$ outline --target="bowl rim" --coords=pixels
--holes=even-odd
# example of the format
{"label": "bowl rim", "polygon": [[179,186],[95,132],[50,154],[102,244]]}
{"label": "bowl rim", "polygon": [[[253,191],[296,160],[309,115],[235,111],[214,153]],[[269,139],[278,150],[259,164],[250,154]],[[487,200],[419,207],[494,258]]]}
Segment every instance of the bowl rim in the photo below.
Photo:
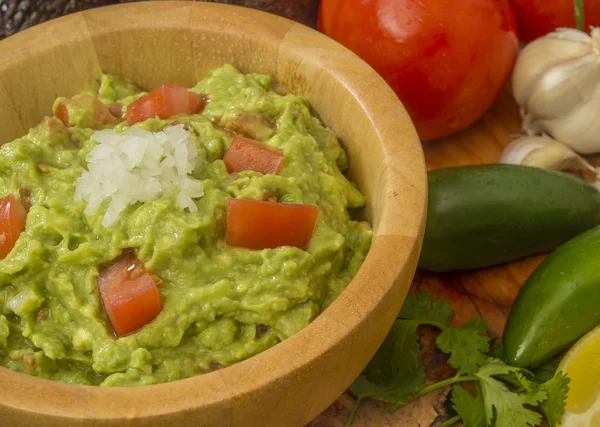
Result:
{"label": "bowl rim", "polygon": [[[133,415],[147,417],[164,416],[181,411],[189,411],[201,406],[210,407],[269,384],[279,383],[283,376],[310,365],[311,360],[327,352],[332,342],[324,341],[313,345],[302,355],[292,355],[297,342],[305,342],[309,336],[326,336],[329,329],[353,330],[359,326],[358,315],[341,322],[344,317],[342,310],[350,301],[359,299],[360,289],[356,287],[357,282],[369,282],[367,275],[378,269],[377,253],[372,247],[359,271],[339,297],[329,307],[307,326],[295,335],[253,357],[217,371],[173,382],[137,387],[103,387],[66,384],[31,376],[0,367],[0,384],[7,385],[19,383],[24,393],[48,396],[44,402],[22,400],[23,393],[15,397],[5,391],[0,399],[0,406],[27,413],[40,413],[66,419],[77,419],[100,418],[108,420],[129,418]],[[418,164],[413,165],[417,178],[412,184],[418,187],[423,200],[414,200],[420,213],[413,223],[407,224],[405,234],[386,229],[382,235],[401,239],[411,250],[397,261],[393,271],[385,272],[395,282],[389,284],[390,290],[400,277],[413,274],[416,263],[408,259],[419,253],[423,234],[426,203],[426,172],[421,145],[406,112],[393,92],[376,72],[361,59],[361,70],[374,87],[381,88],[383,96],[381,101],[393,104],[395,109],[403,113],[405,117],[374,116],[368,113],[374,105],[375,99],[365,99],[355,92],[352,80],[355,73],[345,68],[343,61],[334,58],[327,64],[334,67],[326,70],[345,84],[346,88],[357,100],[375,128],[397,127],[397,120],[414,135],[402,143],[388,140],[384,141],[390,157],[402,151],[411,150],[421,154],[417,158]],[[55,19],[33,27],[8,38],[10,45],[0,40],[0,57],[13,54],[7,49],[22,39],[30,43],[31,36],[52,25],[67,24],[69,20],[80,20],[85,22],[87,16],[98,11],[117,14],[123,19],[140,7],[148,11],[159,10],[166,3],[173,7],[177,6],[200,10],[216,10],[226,13],[239,6],[210,3],[172,1],[166,2],[148,2],[107,6]],[[284,43],[292,31],[313,35],[316,33],[339,48],[338,44],[317,31],[287,19],[256,10],[248,9],[244,12],[257,17],[262,21],[269,20],[290,26],[282,39]],[[110,398],[112,402],[127,402],[127,408],[108,406],[104,414],[88,414],[87,402],[99,398]],[[276,370],[261,369],[261,377],[258,383],[253,375],[247,375],[247,371],[268,365],[267,361],[274,358],[278,360],[290,360],[289,367],[280,367]],[[148,399],[163,395],[182,398],[177,402],[172,398],[163,404],[152,408],[142,407]],[[58,404],[74,396],[86,396],[77,412]],[[387,296],[387,291],[371,303],[356,307],[357,313],[366,313]],[[185,398],[186,393],[198,393],[208,389],[215,392],[208,395],[203,395],[202,400]],[[384,207],[387,217],[392,219],[396,216],[399,203]],[[68,44],[69,40],[65,38],[54,41],[58,44]],[[160,26],[173,26],[177,23],[161,21]],[[291,40],[285,48],[295,50]],[[190,19],[190,29],[199,24]],[[349,55],[356,56],[345,48],[341,48]],[[379,173],[387,173],[385,165]],[[233,377],[241,380],[232,384]],[[104,31],[111,32],[110,24]],[[223,391],[232,387],[234,391]]]}

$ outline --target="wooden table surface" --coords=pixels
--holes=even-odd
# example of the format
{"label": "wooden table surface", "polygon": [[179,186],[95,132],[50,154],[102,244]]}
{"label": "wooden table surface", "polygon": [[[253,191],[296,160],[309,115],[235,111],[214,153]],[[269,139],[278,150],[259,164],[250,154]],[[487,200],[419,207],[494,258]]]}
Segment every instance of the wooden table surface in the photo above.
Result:
{"label": "wooden table surface", "polygon": [[[544,257],[536,256],[500,266],[465,272],[440,274],[418,271],[413,281],[412,288],[424,290],[436,297],[442,297],[452,302],[455,311],[454,324],[461,325],[472,316],[484,317],[488,322],[491,336],[500,337],[511,306],[521,285]],[[457,135],[439,140],[426,142],[423,146],[428,169],[451,166],[497,162],[503,147],[520,131],[520,119],[518,109],[509,91],[505,90],[485,116],[465,131]],[[388,411],[389,405],[369,400],[363,402],[356,415],[353,427],[424,427],[433,426],[453,416],[448,400],[449,388],[431,394],[407,405],[392,415]],[[423,353],[422,358],[426,368],[428,382],[434,382],[452,375],[452,371],[445,362],[445,358],[435,351],[434,331],[424,328],[419,331]],[[309,427],[342,427],[355,400],[352,395],[346,393],[311,423]]]}

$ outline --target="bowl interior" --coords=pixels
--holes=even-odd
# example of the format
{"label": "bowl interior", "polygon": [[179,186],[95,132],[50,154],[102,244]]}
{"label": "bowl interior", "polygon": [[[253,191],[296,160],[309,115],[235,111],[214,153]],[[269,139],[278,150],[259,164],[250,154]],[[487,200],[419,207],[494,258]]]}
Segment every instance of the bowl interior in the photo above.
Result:
{"label": "bowl interior", "polygon": [[[372,356],[385,335],[404,298],[414,272],[422,238],[426,193],[425,167],[418,137],[404,108],[383,80],[359,58],[318,32],[279,17],[244,8],[193,2],[151,2],[102,8],[61,18],[8,38],[0,43],[0,100],[0,144],[23,135],[50,112],[55,97],[73,95],[92,83],[99,70],[125,75],[148,90],[164,83],[192,86],[214,68],[230,62],[242,71],[270,74],[277,90],[306,96],[322,121],[336,132],[348,152],[351,175],[367,198],[366,218],[375,226],[372,248],[359,273],[338,300],[303,331],[262,354],[220,371],[173,383],[130,389],[102,389],[53,383],[0,369],[0,387],[6,391],[0,398],[0,421],[3,413],[18,425],[33,425],[43,419],[46,426],[74,419],[91,420],[101,426],[134,417],[138,425],[152,425],[159,420],[179,421],[181,425],[199,425],[189,417],[201,410],[205,425],[254,425],[246,422],[252,414],[262,421],[258,425],[298,425],[312,418],[346,388]],[[273,414],[274,397],[280,407]],[[45,399],[30,399],[33,394]]]}

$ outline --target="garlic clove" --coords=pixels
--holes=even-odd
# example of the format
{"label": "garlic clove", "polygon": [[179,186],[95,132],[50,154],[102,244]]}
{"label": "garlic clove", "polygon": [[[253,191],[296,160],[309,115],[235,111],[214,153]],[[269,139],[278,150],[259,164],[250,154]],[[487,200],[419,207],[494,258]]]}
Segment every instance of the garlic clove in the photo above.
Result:
{"label": "garlic clove", "polygon": [[592,28],[590,35],[574,29],[559,29],[532,42],[523,49],[517,61],[513,75],[513,92],[520,109],[523,120],[522,128],[528,135],[546,134],[563,142],[577,152],[586,154],[600,152],[600,120],[596,120],[600,110],[600,28]]}
{"label": "garlic clove", "polygon": [[[531,94],[536,84],[547,70],[565,62],[577,59],[593,52],[591,38],[587,34],[577,30],[570,31],[558,31],[544,37],[535,40],[524,47],[517,59],[513,73],[512,84],[514,97],[519,105],[525,105]],[[575,32],[576,36],[566,36]]]}
{"label": "garlic clove", "polygon": [[[561,27],[552,32],[547,34],[545,37],[559,39],[564,39],[574,41],[589,42],[590,37],[587,33],[577,29],[573,28],[567,28]],[[592,31],[592,37],[593,35],[594,28]]]}
{"label": "garlic clove", "polygon": [[532,136],[528,137],[521,137],[513,141],[504,148],[499,161],[500,163],[522,165],[525,157],[533,151],[546,146],[551,139],[541,136]]}
{"label": "garlic clove", "polygon": [[500,158],[500,163],[504,163],[535,167],[559,171],[567,169],[574,170],[589,170],[596,173],[596,169],[580,156],[574,152],[564,144],[558,141],[545,136],[526,136],[517,139],[506,146]]}
{"label": "garlic clove", "polygon": [[567,61],[548,69],[533,87],[531,94],[524,106],[528,113],[543,118],[553,118],[563,116],[582,103],[591,99],[600,79],[600,57],[592,53],[573,60]]}
{"label": "garlic clove", "polygon": [[533,128],[540,129],[554,138],[563,142],[578,153],[585,154],[600,153],[600,121],[598,117],[600,112],[600,98],[594,98],[572,109],[568,114],[550,120],[538,119],[532,120]]}
{"label": "garlic clove", "polygon": [[[588,163],[571,150],[569,150],[565,145],[555,141],[542,149],[533,150],[530,154],[525,157],[523,164],[529,166],[550,169],[559,171],[569,169],[576,170],[589,169],[583,166]],[[582,160],[584,163],[582,166]]]}

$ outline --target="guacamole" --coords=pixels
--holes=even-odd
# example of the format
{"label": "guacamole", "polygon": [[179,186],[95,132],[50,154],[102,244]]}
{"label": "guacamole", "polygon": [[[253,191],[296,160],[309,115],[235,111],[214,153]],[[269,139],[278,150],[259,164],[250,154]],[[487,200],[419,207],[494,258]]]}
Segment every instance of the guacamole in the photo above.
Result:
{"label": "guacamole", "polygon": [[[213,71],[189,91],[202,95],[206,101],[200,113],[161,119],[153,117],[132,126],[155,133],[173,125],[183,125],[198,149],[198,162],[191,175],[203,184],[203,196],[192,199],[196,209],[182,209],[175,193],[128,205],[110,227],[102,224],[109,204],[106,200],[90,213],[86,201],[75,197],[76,182],[88,168],[87,156],[96,145],[90,112],[84,107],[70,106],[71,127],[49,116],[25,136],[0,147],[0,197],[12,195],[27,208],[26,225],[9,254],[0,263],[0,365],[23,373],[69,383],[109,386],[134,386],[172,381],[219,369],[250,357],[295,334],[319,315],[344,289],[360,267],[371,245],[372,229],[367,222],[351,220],[348,209],[365,205],[363,195],[341,174],[348,166],[346,154],[333,133],[318,120],[306,99],[289,94],[283,96],[270,88],[269,76],[242,73],[229,65]],[[288,246],[259,250],[228,246],[225,241],[227,202],[229,198],[264,200],[318,206],[320,215],[307,248]],[[99,271],[126,251],[132,251],[159,280],[158,286],[162,310],[153,320],[135,332],[119,338],[114,333],[102,303],[97,282]],[[284,161],[278,174],[265,174],[249,170],[229,174],[223,158],[235,135],[244,133],[283,153]],[[102,74],[90,92],[112,109],[125,107],[145,94],[134,83],[121,76]],[[123,119],[103,126],[122,134],[129,126]]]}

